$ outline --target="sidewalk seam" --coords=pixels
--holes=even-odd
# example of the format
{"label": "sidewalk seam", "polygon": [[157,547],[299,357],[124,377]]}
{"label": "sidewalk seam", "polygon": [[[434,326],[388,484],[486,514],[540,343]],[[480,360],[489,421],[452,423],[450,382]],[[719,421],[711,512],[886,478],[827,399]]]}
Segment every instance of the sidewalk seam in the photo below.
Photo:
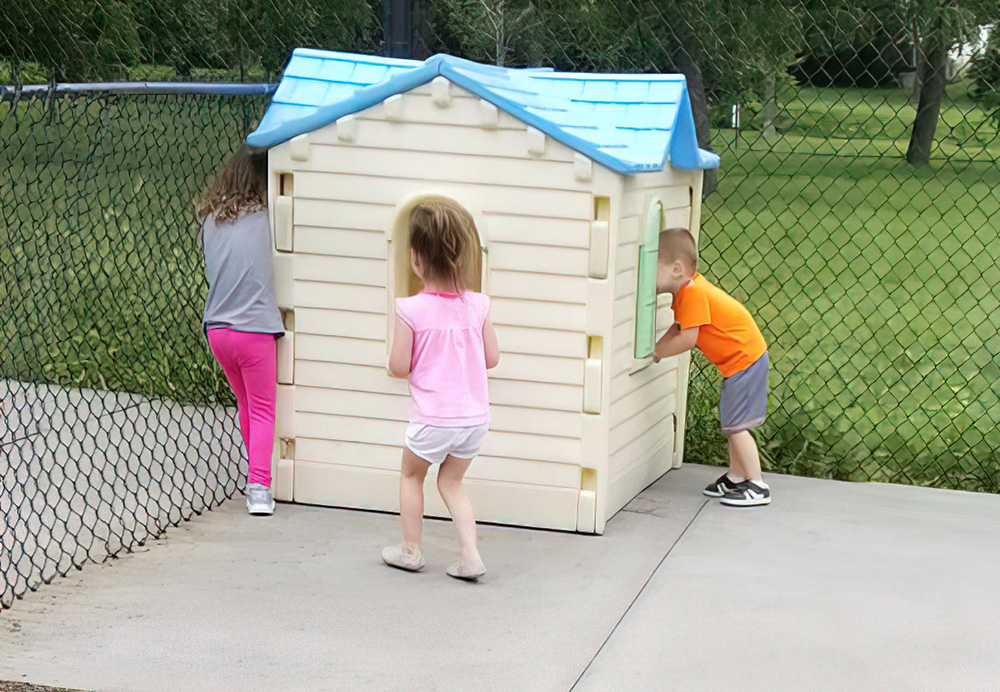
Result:
{"label": "sidewalk seam", "polygon": [[567,692],[573,692],[594,662],[623,621],[667,558],[699,516],[704,508],[709,504],[709,500],[705,500],[694,514],[651,572],[632,600],[623,612],[595,653],[576,679]]}

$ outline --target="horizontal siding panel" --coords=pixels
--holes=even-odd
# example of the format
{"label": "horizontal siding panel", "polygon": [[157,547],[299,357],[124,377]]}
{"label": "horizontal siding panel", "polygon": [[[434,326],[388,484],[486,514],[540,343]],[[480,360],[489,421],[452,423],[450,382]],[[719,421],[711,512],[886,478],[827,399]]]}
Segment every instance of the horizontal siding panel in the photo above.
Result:
{"label": "horizontal siding panel", "polygon": [[[321,336],[296,333],[296,380],[301,383],[316,381],[311,378],[328,377],[335,381],[340,377],[347,377],[347,371],[338,369],[316,370],[322,364],[376,367],[386,378],[387,349],[384,341],[375,341],[347,338]],[[490,371],[491,380],[519,380],[531,383],[546,383],[581,386],[583,381],[583,359],[512,353],[502,350],[500,366]]]}
{"label": "horizontal siding panel", "polygon": [[533,435],[495,431],[491,431],[482,448],[482,454],[490,456],[523,458],[525,459],[579,465],[581,457],[581,448],[579,439],[553,437],[544,435]]}
{"label": "horizontal siding panel", "polygon": [[[468,493],[476,510],[477,519],[481,521],[573,531],[577,528],[578,489],[470,479],[466,484]],[[335,464],[300,461],[295,464],[294,495],[296,502],[387,511],[398,511],[398,473],[384,470],[363,469]],[[446,508],[437,493],[427,493],[424,511],[429,516],[448,517]]]}
{"label": "horizontal siding panel", "polygon": [[[310,219],[315,212],[310,205],[301,205],[305,199],[390,205],[393,209],[402,201],[413,195],[431,193],[448,196],[467,207],[472,213],[498,211],[508,214],[547,216],[556,208],[560,217],[589,220],[593,213],[593,202],[590,193],[491,185],[478,185],[460,182],[429,181],[425,179],[387,176],[365,176],[314,172],[297,175],[295,183],[295,206],[296,220],[311,225],[321,225]],[[299,216],[300,206],[308,210],[307,221],[302,221]],[[391,225],[394,218],[391,214],[384,227]]]}
{"label": "horizontal siding panel", "polygon": [[638,242],[620,243],[616,250],[616,270],[619,275],[631,270],[635,270],[638,265],[639,252],[640,246]]}
{"label": "horizontal siding panel", "polygon": [[612,454],[620,450],[634,440],[639,438],[647,432],[675,413],[675,403],[672,397],[652,403],[635,415],[612,428],[609,434],[609,448]]}
{"label": "horizontal siding panel", "polygon": [[[296,367],[296,387],[295,406],[299,412],[383,418],[402,421],[409,420],[410,406],[406,381],[390,377],[384,367],[360,366],[298,360]],[[563,389],[528,382],[529,388],[517,388],[518,381],[492,380],[490,384],[491,393],[500,390],[492,396],[493,429],[506,431],[577,438],[581,436],[582,422],[578,413],[561,410],[529,409],[514,405],[498,404],[498,397],[529,393],[544,395],[551,389]],[[575,394],[574,400],[583,395]]]}
{"label": "horizontal siding panel", "polygon": [[296,252],[318,255],[386,260],[388,255],[387,237],[384,230],[362,230],[312,226],[303,226],[296,224],[294,234],[294,248]]}
{"label": "horizontal siding panel", "polygon": [[[325,440],[387,445],[403,443],[407,422],[358,416],[322,414],[298,411],[295,415],[295,428],[297,437]],[[580,442],[576,439],[495,431],[490,431],[482,450],[483,455],[572,464],[578,464],[580,457]]]}
{"label": "horizontal siding panel", "polygon": [[[620,400],[631,392],[651,382],[665,378],[676,379],[676,364],[668,364],[665,360],[660,363],[654,363],[636,373],[618,375],[612,378],[610,395],[612,404]],[[668,384],[664,381],[663,387],[667,390]]]}
{"label": "horizontal siding panel", "polygon": [[490,382],[490,396],[493,403],[501,405],[574,412],[582,412],[583,387],[544,383],[497,379]]}
{"label": "horizontal siding panel", "polygon": [[368,286],[328,283],[297,280],[294,287],[295,305],[301,308],[342,309],[374,314],[385,315],[387,306],[387,294],[385,289]]}
{"label": "horizontal siding panel", "polygon": [[500,362],[497,367],[490,371],[492,379],[501,379],[583,386],[584,359],[559,358],[544,356],[509,353],[502,353]]}
{"label": "horizontal siding panel", "polygon": [[[570,248],[589,250],[590,216],[578,219],[540,217],[532,216],[520,216],[501,213],[487,213],[486,220],[488,243],[500,242]],[[549,212],[557,214],[558,210],[550,208]]]}
{"label": "horizontal siding panel", "polygon": [[625,216],[619,222],[619,234],[618,241],[620,245],[634,244],[637,248],[641,238],[642,219],[638,216]]}
{"label": "horizontal siding panel", "polygon": [[[528,158],[526,128],[510,129],[486,129],[479,127],[457,126],[444,122],[389,122],[372,117],[358,117],[358,132],[356,146],[368,148],[443,153],[510,158]],[[318,145],[349,146],[337,139],[335,128],[323,128],[310,136],[310,141]],[[553,146],[550,138],[545,160],[573,162],[572,153],[567,147]],[[475,121],[461,125],[475,125]]]}
{"label": "horizontal siding panel", "polygon": [[296,279],[315,281],[326,281],[344,284],[353,284],[364,286],[384,287],[388,279],[387,261],[383,259],[365,259],[303,254],[296,251],[294,266],[294,274]]}
{"label": "horizontal siding panel", "polygon": [[581,304],[558,303],[493,297],[490,314],[493,323],[515,326],[545,328],[579,332],[585,332],[586,316],[586,307]]}
{"label": "horizontal siding panel", "polygon": [[539,355],[581,359],[586,357],[587,349],[587,340],[583,334],[575,332],[519,327],[499,324],[495,326],[501,354],[514,353],[530,355]]}
{"label": "horizontal siding panel", "polygon": [[623,216],[643,215],[646,211],[645,204],[647,195],[656,195],[662,203],[665,210],[690,207],[690,192],[688,186],[678,186],[638,191],[627,191],[623,197]]}
{"label": "horizontal siding panel", "polygon": [[491,266],[489,280],[490,293],[497,297],[526,299],[585,305],[587,296],[587,279],[583,277],[572,277],[523,272],[517,272],[497,270]]}
{"label": "horizontal siding panel", "polygon": [[632,264],[624,271],[619,271],[615,278],[615,293],[614,297],[616,300],[636,293],[638,285],[638,281],[637,262]]}
{"label": "horizontal siding panel", "polygon": [[628,295],[618,298],[614,301],[612,326],[617,327],[625,323],[634,321],[635,317],[635,295],[634,291]]}
{"label": "horizontal siding panel", "polygon": [[[421,178],[427,181],[457,182],[518,188],[522,187],[579,191],[590,191],[589,183],[578,181],[574,175],[574,164],[566,162],[556,162],[533,158],[496,158],[432,151],[410,151],[394,148],[373,148],[365,145],[374,139],[359,132],[356,146],[317,146],[310,149],[312,175],[323,175],[318,169],[359,176],[382,177],[389,173],[394,177]],[[399,132],[393,141],[405,143],[411,139],[406,123],[400,123],[396,128]],[[514,151],[526,152],[526,144]],[[328,163],[321,168],[319,164],[325,158]]]}
{"label": "horizontal siding panel", "polygon": [[364,390],[355,391],[333,388],[329,385],[321,386],[303,386],[298,382],[295,394],[295,408],[297,413],[324,414],[332,418],[345,416],[406,422],[410,419],[411,410],[409,397],[405,389],[392,393]]}
{"label": "horizontal siding panel", "polygon": [[691,226],[691,210],[690,206],[664,210],[664,219],[663,221],[665,229],[674,228],[685,228],[690,230]]}
{"label": "horizontal siding panel", "polygon": [[297,332],[295,336],[295,346],[296,368],[304,361],[314,361],[383,367],[387,365],[387,348],[384,340],[371,340],[312,335]]}
{"label": "horizontal siding panel", "polygon": [[655,379],[638,386],[611,404],[610,409],[610,426],[617,426],[636,415],[646,408],[659,402],[667,401],[671,402],[671,407],[676,407],[677,369],[675,365],[670,368],[671,376]]}
{"label": "horizontal siding panel", "polygon": [[617,477],[626,472],[640,460],[648,458],[654,451],[669,447],[671,451],[673,446],[674,424],[673,415],[661,421],[610,456],[609,461],[609,474],[612,482]]}
{"label": "horizontal siding panel", "polygon": [[330,336],[345,337],[385,341],[387,334],[386,316],[335,309],[297,308],[295,312],[296,333]]}
{"label": "horizontal siding panel", "polygon": [[[580,481],[580,468],[571,465],[484,455],[478,455],[470,468],[466,478],[579,489]],[[296,438],[296,454],[297,460],[319,463],[334,463],[342,465],[399,472],[401,464],[402,440],[399,445],[378,445],[305,438]]]}
{"label": "horizontal siding panel", "polygon": [[[442,108],[434,104],[431,96],[412,92],[403,94],[403,120],[400,125],[413,122],[430,123],[442,123],[457,127],[464,126],[468,127],[477,126],[481,119],[479,98],[472,96],[464,98],[457,95],[458,87],[451,86],[453,94],[452,102],[448,108]],[[498,108],[498,128],[504,129],[525,130],[525,124]],[[384,104],[380,103],[357,113],[363,119],[384,120]],[[359,138],[362,133],[359,127]],[[397,122],[390,121],[391,125]]]}
{"label": "horizontal siding panel", "polygon": [[[293,218],[297,235],[299,227],[328,228],[386,232],[394,222],[397,202],[393,200],[383,200],[379,203],[362,203],[356,200],[347,199],[339,200],[315,199],[304,199],[298,193],[294,201]],[[296,194],[298,191],[298,177],[308,177],[308,172],[296,177]]]}
{"label": "horizontal siding panel", "polygon": [[403,444],[407,422],[375,418],[340,416],[302,412],[295,412],[295,424],[296,440],[300,437],[340,441],[387,445],[394,444]]}
{"label": "horizontal siding panel", "polygon": [[675,169],[671,166],[666,166],[663,170],[654,172],[638,173],[627,177],[625,181],[625,193],[642,193],[651,189],[681,186],[686,187],[693,187],[695,175],[701,175],[701,171],[693,171]]}
{"label": "horizontal siding panel", "polygon": [[492,240],[489,251],[490,268],[494,270],[509,270],[586,277],[588,273],[589,251],[577,248],[543,247],[503,242]]}
{"label": "horizontal siding panel", "polygon": [[[332,398],[339,396],[339,392],[333,390],[348,390],[387,395],[408,396],[406,380],[391,377],[385,366],[384,348],[381,364],[375,365],[357,365],[338,363],[297,360],[296,365],[296,409],[325,412],[327,408],[310,408],[316,400],[321,400],[327,395]],[[300,400],[300,391],[305,398]]]}
{"label": "horizontal siding panel", "polygon": [[492,405],[491,410],[492,417],[491,430],[568,438],[579,440],[582,434],[582,414],[569,412],[538,409],[529,409],[513,406]]}
{"label": "horizontal siding panel", "polygon": [[295,448],[296,461],[306,461],[320,463],[332,463],[363,468],[379,469],[399,472],[401,465],[401,458],[403,438],[399,437],[398,444],[376,444],[322,439],[300,436],[296,437]]}

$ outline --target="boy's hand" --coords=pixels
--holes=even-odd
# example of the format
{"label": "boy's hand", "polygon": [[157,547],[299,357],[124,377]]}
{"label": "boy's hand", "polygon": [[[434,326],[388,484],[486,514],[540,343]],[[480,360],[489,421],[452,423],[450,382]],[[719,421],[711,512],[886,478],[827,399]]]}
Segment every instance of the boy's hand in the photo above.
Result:
{"label": "boy's hand", "polygon": [[664,344],[680,335],[681,329],[679,323],[674,322],[657,343],[652,357],[654,363],[659,363],[663,358],[659,352]]}
{"label": "boy's hand", "polygon": [[680,324],[675,322],[660,339],[655,345],[653,357],[653,363],[659,363],[662,359],[678,355],[692,349],[696,343],[699,331],[698,327],[682,330]]}

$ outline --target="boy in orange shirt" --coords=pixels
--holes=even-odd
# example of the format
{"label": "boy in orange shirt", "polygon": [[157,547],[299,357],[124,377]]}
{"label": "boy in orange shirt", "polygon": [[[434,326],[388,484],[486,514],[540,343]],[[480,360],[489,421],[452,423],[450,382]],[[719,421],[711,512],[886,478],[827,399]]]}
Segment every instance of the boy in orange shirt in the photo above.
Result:
{"label": "boy in orange shirt", "polygon": [[687,229],[669,229],[660,234],[657,279],[657,293],[672,293],[675,323],[655,345],[654,361],[680,354],[696,347],[720,369],[723,379],[719,406],[722,432],[728,439],[730,465],[728,472],[703,490],[705,495],[721,498],[721,503],[732,506],[754,506],[770,504],[771,498],[769,486],[762,480],[758,449],[750,430],[762,424],[766,416],[769,360],[765,341],[748,310],[739,302],[698,274],[696,242]]}

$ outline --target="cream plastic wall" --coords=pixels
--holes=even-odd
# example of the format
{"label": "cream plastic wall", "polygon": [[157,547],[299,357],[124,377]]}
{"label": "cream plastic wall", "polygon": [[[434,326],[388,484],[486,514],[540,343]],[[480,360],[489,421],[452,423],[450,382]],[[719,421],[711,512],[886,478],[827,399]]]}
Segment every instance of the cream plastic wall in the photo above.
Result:
{"label": "cream plastic wall", "polygon": [[[607,473],[608,477],[607,501],[610,508],[620,508],[669,469],[679,467],[682,461],[688,375],[690,355],[686,354],[654,365],[651,358],[635,359],[636,293],[640,235],[649,215],[662,209],[661,228],[684,227],[699,235],[702,171],[679,171],[668,167],[665,171],[630,176],[626,179],[617,251],[613,316],[614,331],[610,389],[611,401],[608,413],[609,441]],[[655,336],[660,337],[673,322],[669,295],[658,296]]]}
{"label": "cream plastic wall", "polygon": [[[492,427],[484,448],[469,472],[468,488],[480,521],[599,533],[614,512],[675,461],[674,427],[662,422],[683,409],[682,361],[640,370],[617,353],[631,349],[637,248],[631,228],[651,192],[690,204],[690,187],[701,172],[619,176],[439,76],[431,82],[269,150],[276,289],[289,335],[279,341],[279,390],[274,482],[276,498],[314,504],[395,511],[398,507],[398,468],[409,407],[406,382],[389,377],[386,366],[394,297],[407,294],[406,272],[397,266],[401,214],[421,195],[446,195],[464,206],[475,220],[482,245],[482,289],[489,294],[502,354],[500,366],[491,372]],[[446,508],[429,483],[425,507],[428,516],[447,516]]]}

